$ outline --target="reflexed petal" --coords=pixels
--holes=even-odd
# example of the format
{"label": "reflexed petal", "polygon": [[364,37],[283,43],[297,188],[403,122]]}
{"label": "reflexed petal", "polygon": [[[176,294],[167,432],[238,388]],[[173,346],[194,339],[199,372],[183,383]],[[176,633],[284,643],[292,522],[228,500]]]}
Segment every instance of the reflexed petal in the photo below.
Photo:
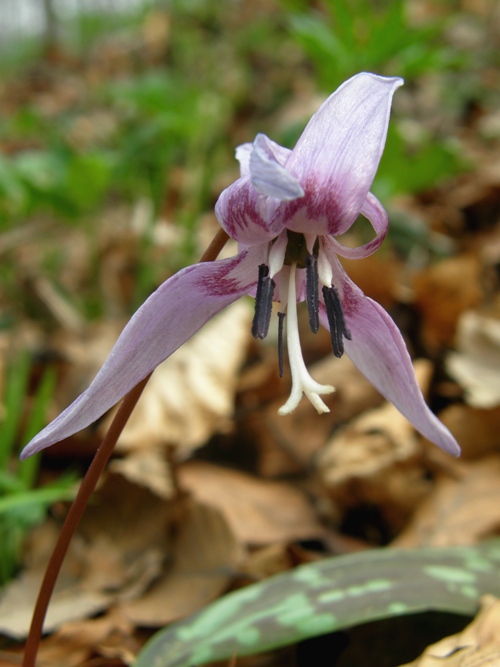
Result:
{"label": "reflexed petal", "polygon": [[[356,366],[388,401],[393,403],[421,434],[451,454],[459,456],[460,448],[449,431],[430,410],[425,401],[418,385],[410,357],[400,331],[386,312],[380,305],[362,294],[360,290],[345,276],[343,283],[343,306],[345,318],[352,335],[352,340],[344,340],[346,352]],[[326,314],[322,308],[321,316],[323,325],[327,326]]]}
{"label": "reflexed petal", "polygon": [[[284,166],[292,150],[281,146],[263,134],[258,134],[256,140],[259,138],[259,142],[264,142],[266,151],[270,152],[270,153],[281,166]],[[237,147],[235,152],[236,158],[240,164],[241,177],[249,176],[250,172],[250,157],[254,147],[254,143],[246,143]]]}
{"label": "reflexed petal", "polygon": [[258,133],[254,141],[253,146],[266,153],[268,156],[273,158],[280,166],[284,167],[292,151],[289,149],[280,145],[268,137],[263,133]]}
{"label": "reflexed petal", "polygon": [[346,231],[354,222],[366,199],[378,166],[385,142],[393,93],[404,82],[398,78],[388,78],[366,73],[361,73],[351,78],[326,100],[319,110],[311,119],[285,165],[287,170],[297,176],[305,192],[304,198],[283,205],[285,225],[294,231],[337,235]]}
{"label": "reflexed petal", "polygon": [[262,134],[258,134],[254,142],[254,148],[250,156],[250,172],[252,185],[261,194],[283,201],[290,201],[301,197],[305,194],[297,178],[287,171],[279,162],[275,154],[278,148],[281,151],[286,151]]}
{"label": "reflexed petal", "polygon": [[176,274],[160,286],[139,309],[127,324],[106,361],[89,388],[24,448],[22,458],[29,456],[73,434],[94,422],[116,403],[142,379],[186,341],[204,324],[222,309],[249,291],[257,281],[257,266],[262,260],[262,248],[254,248],[229,259],[190,266]]}
{"label": "reflexed petal", "polygon": [[280,203],[277,199],[267,197],[257,192],[251,183],[250,175],[238,180],[221,193],[215,207],[215,212],[220,224],[232,238],[245,245],[254,245],[263,243],[271,240],[278,235],[283,227],[281,223],[272,226],[271,221]]}
{"label": "reflexed petal", "polygon": [[374,253],[380,246],[384,240],[388,230],[388,218],[387,213],[380,202],[372,193],[368,193],[367,197],[360,212],[365,217],[370,221],[377,235],[370,241],[360,247],[350,248],[345,246],[332,237],[328,237],[328,243],[334,252],[339,255],[349,259],[359,259],[367,257]]}

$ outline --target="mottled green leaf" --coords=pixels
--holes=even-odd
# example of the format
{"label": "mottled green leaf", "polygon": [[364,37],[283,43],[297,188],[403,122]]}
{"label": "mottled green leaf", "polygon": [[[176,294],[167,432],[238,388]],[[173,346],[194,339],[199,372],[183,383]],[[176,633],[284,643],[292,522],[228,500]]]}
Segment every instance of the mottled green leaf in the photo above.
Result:
{"label": "mottled green leaf", "polygon": [[382,549],[341,556],[306,565],[227,595],[200,612],[161,631],[143,648],[134,667],[191,667],[213,661],[228,659],[235,653],[239,656],[257,653],[318,635],[374,620],[423,611],[436,610],[473,615],[477,607],[479,597],[486,592],[500,595],[500,541],[496,540],[477,547],[426,548],[417,550]]}

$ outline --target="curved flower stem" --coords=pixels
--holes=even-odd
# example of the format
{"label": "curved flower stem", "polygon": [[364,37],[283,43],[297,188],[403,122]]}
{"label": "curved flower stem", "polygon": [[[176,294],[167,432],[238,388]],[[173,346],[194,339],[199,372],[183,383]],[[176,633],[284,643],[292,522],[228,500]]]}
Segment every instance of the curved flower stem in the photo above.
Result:
{"label": "curved flower stem", "polygon": [[[70,509],[61,530],[56,544],[46,569],[34,610],[31,624],[25,647],[22,667],[36,667],[36,659],[41,639],[46,612],[62,565],[72,538],[81,520],[89,500],[106,465],[114,449],[116,443],[140,397],[152,373],[151,373],[125,395],[115,416],[101,444],[97,450]],[[200,262],[214,261],[229,238],[224,230],[220,229],[201,258]]]}

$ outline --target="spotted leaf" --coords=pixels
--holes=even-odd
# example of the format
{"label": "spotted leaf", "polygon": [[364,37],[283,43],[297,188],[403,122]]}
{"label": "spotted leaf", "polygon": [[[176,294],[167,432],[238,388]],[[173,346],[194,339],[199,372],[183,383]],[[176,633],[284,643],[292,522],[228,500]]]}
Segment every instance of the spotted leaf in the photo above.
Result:
{"label": "spotted leaf", "polygon": [[196,614],[166,628],[153,637],[140,653],[134,667],[190,667],[218,660],[226,660],[235,654],[239,656],[254,654],[293,643],[304,639],[375,620],[430,610],[445,611],[471,615],[477,610],[479,597],[487,592],[499,596],[500,539],[475,547],[428,548],[415,550],[382,549],[341,556],[302,566],[284,574],[270,578],[227,595]]}

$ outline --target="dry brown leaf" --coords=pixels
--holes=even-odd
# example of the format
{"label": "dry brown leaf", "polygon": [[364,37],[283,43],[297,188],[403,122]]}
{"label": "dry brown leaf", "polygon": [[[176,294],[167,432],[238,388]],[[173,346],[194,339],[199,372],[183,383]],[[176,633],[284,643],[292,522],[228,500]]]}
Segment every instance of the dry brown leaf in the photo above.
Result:
{"label": "dry brown leaf", "polygon": [[164,575],[147,592],[137,599],[122,603],[120,608],[129,620],[138,625],[149,626],[160,626],[194,612],[214,599],[224,591],[232,579],[243,557],[243,549],[222,514],[214,508],[190,501],[180,527],[180,532],[175,546],[173,564]]}
{"label": "dry brown leaf", "polygon": [[462,451],[462,457],[468,459],[475,459],[500,449],[500,407],[489,409],[480,409],[461,404],[456,404],[448,407],[439,414],[441,421],[448,427],[459,443]]}
{"label": "dry brown leaf", "polygon": [[483,597],[480,611],[474,620],[462,632],[446,638],[427,648],[423,654],[417,660],[399,667],[500,667],[500,601],[490,595]]}
{"label": "dry brown leaf", "polygon": [[449,354],[446,363],[448,373],[465,389],[465,399],[468,404],[477,408],[491,408],[500,404],[500,319],[493,317],[482,315],[474,311],[468,311],[462,315],[459,321],[457,335],[457,351]]}
{"label": "dry brown leaf", "polygon": [[51,636],[42,641],[38,656],[38,661],[41,667],[45,665],[64,665],[64,667],[79,667],[96,654],[110,658],[117,658],[126,664],[132,664],[140,647],[133,637],[133,626],[126,618],[121,611],[115,608],[111,610],[104,615],[94,619],[87,619],[65,623]]}
{"label": "dry brown leaf", "polygon": [[175,487],[172,475],[171,467],[164,454],[156,449],[147,449],[143,451],[138,450],[131,453],[123,459],[113,459],[109,465],[109,470],[122,476],[133,483],[145,487],[158,496],[165,499],[169,499],[175,496]]}
{"label": "dry brown leaf", "polygon": [[[48,612],[44,629],[52,631],[68,621],[82,619],[102,611],[118,600],[130,599],[139,595],[160,575],[171,548],[168,528],[173,520],[174,507],[142,487],[133,485],[117,475],[111,475],[96,494],[69,549]],[[21,639],[27,634],[35,601],[48,558],[56,541],[59,528],[54,522],[49,522],[34,533],[29,551],[30,561],[19,577],[4,588],[0,600],[0,632]]]}
{"label": "dry brown leaf", "polygon": [[179,466],[178,471],[179,484],[201,502],[216,508],[224,515],[238,539],[247,544],[260,545],[321,537],[324,532],[315,515],[313,508],[304,493],[290,484],[257,479],[247,474],[206,463],[193,461]]}
{"label": "dry brown leaf", "polygon": [[[175,445],[180,456],[187,456],[192,450],[201,445],[215,432],[228,429],[233,412],[238,370],[244,359],[249,338],[252,312],[247,301],[240,301],[226,309],[206,325],[171,357],[157,368],[143,393],[140,401],[119,440],[118,451],[126,451],[168,444]],[[109,425],[108,419],[102,428],[106,430]]]}
{"label": "dry brown leaf", "polygon": [[[317,467],[329,495],[343,511],[361,504],[373,505],[380,508],[384,517],[394,530],[400,530],[413,508],[430,492],[430,485],[426,477],[426,470],[422,462],[422,447],[413,427],[392,404],[385,402],[381,407],[365,412],[334,436],[318,456]],[[429,363],[422,360],[414,364],[421,386],[428,384],[432,368]]]}
{"label": "dry brown leaf", "polygon": [[478,461],[470,462],[457,462],[455,466],[456,477],[443,476],[438,478],[433,493],[421,504],[404,532],[393,542],[393,546],[410,548],[422,546],[444,546],[474,544],[487,537],[497,533],[500,527],[500,457],[492,455]]}
{"label": "dry brown leaf", "polygon": [[422,332],[424,341],[431,350],[439,349],[442,345],[453,345],[458,319],[462,313],[478,306],[483,297],[483,290],[481,282],[481,266],[477,258],[466,256],[459,256],[441,262],[424,270],[415,281],[415,305],[422,317]]}

